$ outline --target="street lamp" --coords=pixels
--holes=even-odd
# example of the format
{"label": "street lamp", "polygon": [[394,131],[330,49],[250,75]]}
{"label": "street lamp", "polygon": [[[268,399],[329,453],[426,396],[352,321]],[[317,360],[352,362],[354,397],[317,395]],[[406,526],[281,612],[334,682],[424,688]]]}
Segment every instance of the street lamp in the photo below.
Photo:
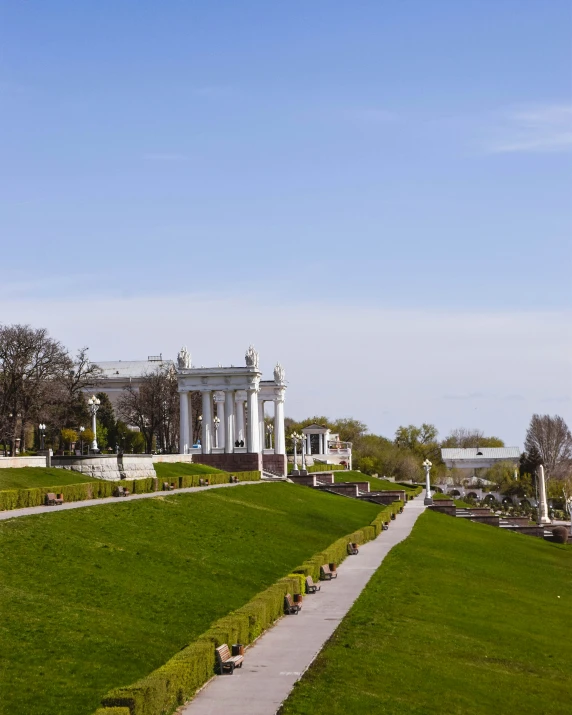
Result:
{"label": "street lamp", "polygon": [[79,427],[80,437],[80,446],[81,454],[83,457],[83,432],[85,431],[85,427],[81,426]]}
{"label": "street lamp", "polygon": [[274,429],[272,424],[268,424],[266,427],[266,432],[268,433],[269,439],[269,449],[272,449],[272,439],[273,429]]}
{"label": "street lamp", "polygon": [[92,418],[92,429],[94,436],[92,443],[91,448],[94,453],[99,451],[97,443],[96,434],[96,415],[98,410],[101,402],[94,394],[88,401],[88,408]]}
{"label": "street lamp", "polygon": [[39,425],[40,441],[40,450],[44,452],[44,440],[46,428],[46,426],[44,423],[40,423]]}
{"label": "street lamp", "polygon": [[298,441],[303,441],[303,436],[298,433],[294,432],[290,435],[293,442],[294,452],[294,459],[293,472],[298,472],[297,461],[297,445]]}
{"label": "street lamp", "polygon": [[215,437],[215,448],[218,448],[218,429],[221,421],[219,417],[215,416],[213,420],[214,425]]}
{"label": "street lamp", "polygon": [[433,501],[431,493],[430,476],[430,472],[432,464],[428,458],[423,462],[423,466],[425,470],[426,476],[426,495],[424,501],[424,505],[432,505]]}

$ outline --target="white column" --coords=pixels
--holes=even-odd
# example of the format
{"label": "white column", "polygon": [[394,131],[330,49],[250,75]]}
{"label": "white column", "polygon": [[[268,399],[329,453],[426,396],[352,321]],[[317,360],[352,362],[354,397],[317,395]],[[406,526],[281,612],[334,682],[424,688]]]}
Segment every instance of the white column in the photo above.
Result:
{"label": "white column", "polygon": [[309,434],[307,434],[306,439],[306,455],[311,455],[311,435]]}
{"label": "white column", "polygon": [[212,421],[213,417],[212,410],[212,394],[210,390],[206,390],[202,392],[202,454],[210,454],[212,449],[212,434],[213,426]]}
{"label": "white column", "polygon": [[266,445],[265,436],[264,409],[264,400],[259,398],[258,405],[259,429],[259,440],[260,450],[264,449]]}
{"label": "white column", "polygon": [[249,453],[260,453],[259,436],[258,400],[258,391],[252,388],[247,390],[247,403],[248,413],[247,436],[247,448]]}
{"label": "white column", "polygon": [[180,435],[179,454],[185,454],[188,452],[189,442],[189,409],[188,392],[180,392]]}
{"label": "white column", "polygon": [[225,417],[226,421],[225,430],[225,452],[229,453],[233,452],[235,439],[234,432],[234,393],[231,389],[225,392]]}
{"label": "white column", "polygon": [[245,426],[244,405],[246,394],[244,391],[237,391],[235,394],[236,414],[235,412],[236,432],[236,440],[246,442],[245,435]]}
{"label": "white column", "polygon": [[538,478],[540,498],[540,524],[550,524],[551,522],[548,513],[548,506],[547,502],[545,481],[544,468],[542,464],[538,468]]}
{"label": "white column", "polygon": [[283,396],[279,396],[275,401],[274,434],[275,445],[274,450],[275,454],[286,454],[285,434],[284,413],[284,400]]}
{"label": "white column", "polygon": [[222,392],[215,393],[216,411],[217,417],[221,420],[218,426],[217,443],[217,448],[225,448],[226,443],[225,440],[225,394]]}
{"label": "white column", "polygon": [[326,456],[329,452],[328,451],[329,431],[329,429],[324,435],[324,453]]}

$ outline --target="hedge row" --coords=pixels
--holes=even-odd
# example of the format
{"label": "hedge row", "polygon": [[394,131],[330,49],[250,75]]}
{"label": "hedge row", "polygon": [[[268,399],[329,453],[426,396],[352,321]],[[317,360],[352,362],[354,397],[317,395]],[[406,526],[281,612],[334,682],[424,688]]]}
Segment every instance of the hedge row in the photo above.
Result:
{"label": "hedge row", "polygon": [[[64,502],[72,502],[111,497],[117,486],[125,487],[132,493],[148,493],[161,489],[162,485],[157,478],[150,477],[145,479],[115,481],[97,480],[78,484],[0,491],[0,511],[45,505],[46,494],[50,492],[63,494]],[[220,473],[197,475],[188,475],[162,480],[174,484],[178,488],[199,486],[199,479],[208,479],[211,484],[229,483],[231,474]],[[253,481],[260,480],[261,473],[257,471],[250,472],[237,472],[236,475],[240,481]]]}
{"label": "hedge row", "polygon": [[402,506],[400,501],[383,508],[371,524],[336,541],[328,548],[311,558],[287,576],[256,596],[244,606],[215,622],[209,630],[179,652],[164,665],[130,686],[112,690],[102,700],[103,707],[95,715],[123,715],[122,707],[131,715],[162,715],[170,713],[193,697],[197,690],[212,677],[215,671],[215,648],[224,643],[235,643],[250,644],[283,615],[283,600],[286,593],[297,594],[305,592],[305,577],[310,574],[315,580],[319,579],[321,565],[327,563],[339,564],[347,557],[347,545],[349,541],[361,544],[373,539],[381,532],[383,523],[391,521],[391,515],[396,513]]}
{"label": "hedge row", "polygon": [[[339,464],[314,464],[314,465],[306,467],[308,473],[317,472],[324,472],[340,470],[344,470],[347,468],[343,465]],[[288,464],[288,472],[290,473],[293,469],[293,464]]]}

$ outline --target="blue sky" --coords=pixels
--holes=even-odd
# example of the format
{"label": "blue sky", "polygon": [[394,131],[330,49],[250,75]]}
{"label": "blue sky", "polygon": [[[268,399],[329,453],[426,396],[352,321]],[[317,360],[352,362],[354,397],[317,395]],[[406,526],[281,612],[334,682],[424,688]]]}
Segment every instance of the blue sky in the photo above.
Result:
{"label": "blue sky", "polygon": [[[291,363],[291,413],[320,412],[361,415],[373,430],[392,433],[400,421],[435,421],[443,432],[461,424],[501,433],[517,444],[532,411],[558,411],[572,421],[570,378],[571,241],[572,58],[570,2],[509,1],[295,2],[51,2],[4,3],[0,11],[0,236],[4,263],[0,291],[0,321],[45,324],[71,347],[88,343],[94,356],[130,359],[161,351],[173,353],[184,342],[206,362],[225,350],[236,359],[252,339]],[[331,383],[341,379],[339,365],[321,388],[323,345],[337,342],[336,359],[352,367],[354,389],[342,399]],[[401,359],[389,371],[387,352],[418,355],[406,373]],[[482,325],[463,354],[459,326]],[[548,348],[541,356],[524,355],[536,339]],[[500,410],[493,394],[513,395],[510,408]],[[306,351],[292,351],[291,335],[299,333]],[[429,382],[435,389],[422,401],[419,390]],[[146,316],[161,308],[152,327]],[[498,391],[488,389],[493,371]]]}

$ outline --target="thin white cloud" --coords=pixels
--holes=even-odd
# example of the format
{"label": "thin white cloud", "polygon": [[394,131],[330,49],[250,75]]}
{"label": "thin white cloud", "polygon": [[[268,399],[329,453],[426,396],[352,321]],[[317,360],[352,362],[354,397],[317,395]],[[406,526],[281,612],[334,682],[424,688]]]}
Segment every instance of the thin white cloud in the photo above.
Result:
{"label": "thin white cloud", "polygon": [[[241,293],[237,295],[190,294],[97,299],[79,294],[77,300],[49,298],[45,300],[0,299],[0,314],[3,323],[23,322],[46,328],[71,349],[87,344],[93,359],[140,359],[153,354],[175,357],[181,345],[188,345],[195,365],[242,364],[244,351],[251,342],[260,350],[263,373],[269,375],[278,359],[286,368],[288,381],[287,414],[299,418],[313,414],[353,416],[366,422],[372,431],[391,437],[400,424],[435,422],[443,436],[458,425],[471,424],[514,445],[522,443],[532,413],[547,411],[544,399],[567,394],[572,356],[572,337],[564,328],[572,317],[566,312],[474,313],[454,311],[384,309],[371,306],[352,306],[291,298],[275,303],[267,295]],[[564,401],[555,408],[572,425],[572,402]],[[505,395],[525,395],[523,401],[506,400]],[[543,337],[530,342],[530,334]]]}
{"label": "thin white cloud", "polygon": [[504,114],[501,123],[497,130],[497,138],[487,143],[486,149],[491,153],[519,153],[562,152],[572,150],[572,105],[545,105],[541,106],[510,110]]}

